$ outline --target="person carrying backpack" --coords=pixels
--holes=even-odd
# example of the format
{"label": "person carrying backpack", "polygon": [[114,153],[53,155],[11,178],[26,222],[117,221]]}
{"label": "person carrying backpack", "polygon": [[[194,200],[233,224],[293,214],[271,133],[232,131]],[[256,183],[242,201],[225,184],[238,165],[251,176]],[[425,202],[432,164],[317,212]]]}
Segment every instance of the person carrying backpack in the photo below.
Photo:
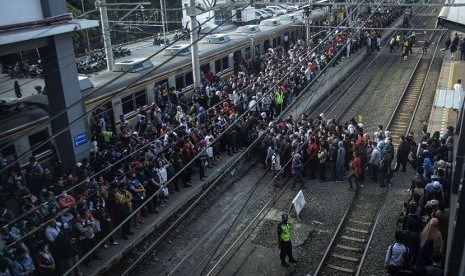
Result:
{"label": "person carrying backpack", "polygon": [[395,243],[389,246],[386,254],[385,263],[385,267],[389,275],[397,275],[400,269],[408,262],[407,258],[409,253],[409,249],[404,245],[402,240],[403,238],[402,231],[398,230],[395,233]]}

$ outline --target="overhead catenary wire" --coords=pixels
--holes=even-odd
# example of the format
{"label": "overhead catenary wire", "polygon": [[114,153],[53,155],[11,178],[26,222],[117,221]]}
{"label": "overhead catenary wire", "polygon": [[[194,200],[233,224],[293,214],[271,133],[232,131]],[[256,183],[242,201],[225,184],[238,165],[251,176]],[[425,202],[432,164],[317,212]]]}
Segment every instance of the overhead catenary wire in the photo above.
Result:
{"label": "overhead catenary wire", "polygon": [[[138,259],[131,267],[133,267],[136,265],[137,265],[139,259],[144,258],[147,253],[152,251],[154,246],[158,244],[158,242],[166,235],[164,235],[166,232],[156,241],[155,241],[149,249],[144,252],[143,256],[140,256]],[[123,274],[125,275],[129,272],[131,268],[130,268]],[[258,139],[254,141],[258,141],[262,136],[260,136],[259,139]],[[242,156],[242,155],[238,158],[239,161]],[[294,103],[298,100],[296,99],[293,103]],[[262,135],[263,135],[267,132],[265,131]],[[283,111],[283,113],[286,113],[286,111]],[[247,151],[250,147],[245,150]],[[286,166],[283,166],[283,170],[284,168]],[[168,228],[168,232],[171,228],[171,226],[169,230]],[[322,72],[324,70],[323,68]],[[304,93],[300,94],[303,95],[303,94]],[[288,107],[291,108],[291,106]],[[329,66],[328,64],[327,66]],[[225,171],[227,171],[226,169]]]}

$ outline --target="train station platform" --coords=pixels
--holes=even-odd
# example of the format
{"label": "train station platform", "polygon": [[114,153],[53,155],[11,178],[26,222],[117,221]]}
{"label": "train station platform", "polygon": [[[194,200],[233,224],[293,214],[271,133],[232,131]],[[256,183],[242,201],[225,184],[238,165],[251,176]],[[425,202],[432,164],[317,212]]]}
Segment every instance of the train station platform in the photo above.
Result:
{"label": "train station platform", "polygon": [[447,131],[448,126],[456,126],[459,114],[458,111],[459,107],[458,106],[463,100],[463,95],[456,94],[453,87],[459,78],[465,81],[465,60],[460,60],[460,50],[456,50],[458,51],[451,55],[450,51],[442,51],[443,61],[438,83],[436,88],[436,92],[432,108],[428,125],[428,132],[433,134],[436,130],[440,132],[441,136]]}

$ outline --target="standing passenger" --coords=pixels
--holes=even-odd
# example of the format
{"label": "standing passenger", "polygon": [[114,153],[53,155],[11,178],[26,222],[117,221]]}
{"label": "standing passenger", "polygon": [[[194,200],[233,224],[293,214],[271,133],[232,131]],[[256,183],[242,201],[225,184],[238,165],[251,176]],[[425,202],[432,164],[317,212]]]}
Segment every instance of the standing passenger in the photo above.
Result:
{"label": "standing passenger", "polygon": [[339,141],[338,144],[337,156],[336,163],[336,168],[337,182],[341,182],[343,181],[344,173],[345,158],[346,152],[345,150],[343,141]]}
{"label": "standing passenger", "polygon": [[302,175],[302,171],[303,165],[301,159],[301,155],[297,153],[295,153],[293,159],[292,158],[291,172],[294,179],[292,188],[294,191],[297,190],[297,182],[300,182],[302,186],[302,188],[305,188],[305,183]]}
{"label": "standing passenger", "polygon": [[[362,172],[361,167],[361,160],[357,151],[355,151],[353,155],[354,157],[352,161],[352,173],[349,175],[348,179],[349,185],[349,189],[353,189],[356,191],[358,190],[359,182],[360,177]],[[355,181],[355,189],[352,184],[352,179],[356,180]]]}

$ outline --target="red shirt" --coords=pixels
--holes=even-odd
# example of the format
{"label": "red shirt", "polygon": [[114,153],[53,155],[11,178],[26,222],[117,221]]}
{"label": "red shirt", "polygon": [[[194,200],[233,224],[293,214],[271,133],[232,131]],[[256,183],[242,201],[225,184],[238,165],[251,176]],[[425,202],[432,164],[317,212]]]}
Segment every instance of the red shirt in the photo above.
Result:
{"label": "red shirt", "polygon": [[355,157],[353,160],[353,168],[355,173],[359,176],[360,176],[362,172],[361,167],[361,159],[359,157]]}
{"label": "red shirt", "polygon": [[309,148],[307,150],[308,156],[311,158],[315,156],[316,156],[316,155],[318,151],[318,147],[316,143],[312,143],[314,144],[310,144]]}

